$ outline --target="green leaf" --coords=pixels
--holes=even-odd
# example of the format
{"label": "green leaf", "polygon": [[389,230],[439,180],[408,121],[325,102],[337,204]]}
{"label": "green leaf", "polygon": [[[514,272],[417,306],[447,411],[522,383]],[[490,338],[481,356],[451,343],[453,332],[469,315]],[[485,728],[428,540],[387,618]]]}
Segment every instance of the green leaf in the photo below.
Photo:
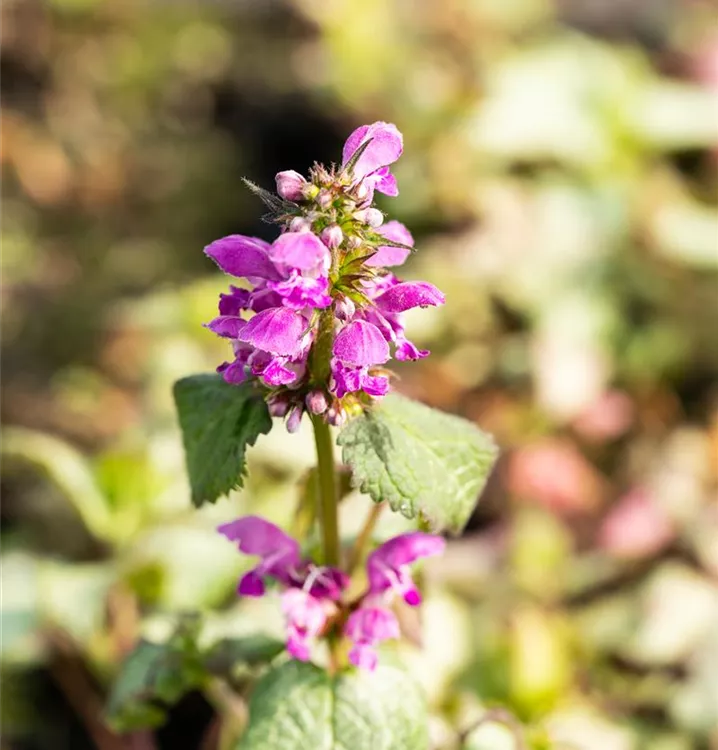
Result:
{"label": "green leaf", "polygon": [[409,518],[420,516],[426,519],[433,530],[446,530],[457,533],[465,526],[499,453],[492,437],[464,419],[443,413],[393,393],[372,409],[348,423],[339,435],[338,442],[343,448],[343,461],[352,468],[355,485],[377,502],[386,500],[394,510]]}
{"label": "green leaf", "polygon": [[270,671],[256,685],[249,704],[250,724],[236,750],[380,750],[424,750],[428,747],[427,714],[423,698],[417,686],[405,673],[390,667],[379,667],[372,673],[352,670],[332,677],[313,664],[292,661]]}
{"label": "green leaf", "polygon": [[242,664],[250,666],[260,665],[269,662],[285,649],[285,642],[262,634],[253,634],[244,637],[223,639],[214,644],[207,652],[204,657],[204,662],[208,670],[217,674],[229,674],[235,665]]}
{"label": "green leaf", "polygon": [[233,489],[242,487],[245,470],[245,454],[247,445],[253,445],[260,434],[267,434],[273,425],[265,402],[252,383],[244,383],[238,386],[227,384],[220,376],[204,374],[181,379],[175,384],[174,395],[182,431],[193,502],[198,507],[207,502],[215,502],[217,498]]}
{"label": "green leaf", "polygon": [[193,655],[184,654],[172,645],[141,641],[125,662],[112,690],[107,707],[107,721],[116,730],[122,732],[161,725],[165,718],[167,707],[176,702],[186,693],[201,683],[203,674],[195,662]]}
{"label": "green leaf", "polygon": [[196,614],[188,614],[181,617],[174,632],[164,644],[142,640],[126,659],[114,684],[108,701],[106,716],[108,723],[116,730],[121,732],[160,725],[164,720],[167,707],[176,702],[186,693],[204,682],[206,674],[197,644],[200,620]]}

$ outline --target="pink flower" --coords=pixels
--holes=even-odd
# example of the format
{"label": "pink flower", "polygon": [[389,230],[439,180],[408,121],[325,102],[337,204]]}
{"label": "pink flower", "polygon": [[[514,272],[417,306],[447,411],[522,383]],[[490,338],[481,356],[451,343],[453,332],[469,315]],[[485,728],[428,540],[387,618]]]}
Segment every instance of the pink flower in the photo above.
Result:
{"label": "pink flower", "polygon": [[508,474],[508,484],[511,491],[523,499],[535,501],[548,509],[561,513],[572,513],[590,510],[599,504],[602,490],[600,478],[596,471],[571,442],[556,438],[547,438],[520,448],[511,457]]}
{"label": "pink flower", "polygon": [[403,149],[403,136],[394,124],[382,122],[375,123],[357,128],[348,138],[343,148],[343,164],[347,163],[361,145],[370,140],[369,144],[358,160],[353,169],[353,177],[368,189],[368,203],[375,189],[389,196],[398,196],[398,189],[395,178],[387,168],[401,156]]}
{"label": "pink flower", "polygon": [[[365,262],[367,266],[378,267],[384,267],[402,265],[405,261],[411,251],[408,249],[390,246],[380,246],[375,254]],[[378,233],[390,240],[409,246],[414,246],[414,240],[408,229],[404,225],[397,221],[393,220],[385,224],[378,229]]]}
{"label": "pink flower", "polygon": [[379,594],[389,591],[399,595],[411,606],[417,606],[421,601],[421,596],[411,577],[409,565],[422,558],[442,554],[445,548],[445,541],[442,537],[421,532],[409,532],[389,540],[371,553],[367,561],[367,570],[371,594]]}
{"label": "pink flower", "polygon": [[[396,182],[388,168],[402,155],[403,137],[394,124],[377,122],[357,128],[345,142],[342,169],[313,166],[307,179],[291,169],[276,174],[278,198],[255,186],[251,187],[270,208],[272,220],[281,225],[283,231],[271,244],[258,238],[232,234],[207,245],[204,252],[227,274],[248,280],[250,288],[231,286],[229,293],[220,295],[218,315],[205,326],[231,343],[234,357],[217,368],[226,382],[238,385],[249,379],[258,380],[267,390],[268,403],[279,393],[285,398],[282,407],[288,431],[298,430],[310,390],[317,387],[329,398],[326,408],[319,400],[311,406],[336,426],[347,419],[347,395],[360,393],[379,399],[390,391],[390,374],[380,366],[390,359],[417,360],[430,354],[407,340],[401,315],[410,308],[444,304],[444,296],[435,286],[421,281],[403,282],[384,269],[404,262],[414,242],[407,228],[397,221],[384,222],[384,214],[372,205],[374,189],[396,196]],[[313,383],[309,369],[312,348],[325,310],[330,310],[336,323],[329,382]],[[382,236],[405,247],[380,244]]]}
{"label": "pink flower", "polygon": [[307,661],[310,657],[310,642],[321,633],[328,619],[328,613],[324,603],[318,598],[301,589],[294,588],[286,591],[282,594],[282,610],[285,616],[287,625],[287,650],[296,660]]}
{"label": "pink flower", "polygon": [[308,560],[302,559],[298,542],[289,536],[277,526],[257,516],[246,516],[218,527],[218,531],[231,541],[236,543],[241,552],[261,557],[260,562],[240,579],[238,590],[239,595],[256,597],[264,595],[266,578],[273,579],[285,588],[282,597],[282,608],[286,618],[288,650],[296,659],[308,660],[310,643],[322,630],[348,583],[348,576],[336,568],[317,566]]}
{"label": "pink flower", "polygon": [[351,614],[344,627],[344,635],[353,641],[353,646],[349,653],[349,659],[351,663],[358,667],[371,671],[375,669],[378,659],[376,651],[376,646],[383,641],[400,638],[400,630],[398,621],[392,611],[384,607],[364,605]]}
{"label": "pink flower", "polygon": [[333,390],[340,398],[347,393],[363,390],[371,395],[380,396],[388,392],[389,384],[386,376],[370,374],[369,369],[376,365],[382,364],[390,358],[389,346],[377,327],[363,320],[357,320],[346,325],[336,337],[333,347],[333,358],[331,363],[333,382]]}
{"label": "pink flower", "polygon": [[369,581],[369,591],[361,606],[350,615],[344,627],[344,635],[354,642],[349,655],[350,661],[358,667],[372,671],[377,663],[376,646],[384,640],[398,638],[400,634],[398,621],[388,606],[394,595],[400,595],[409,606],[418,606],[421,602],[421,596],[411,576],[409,566],[421,558],[441,554],[445,547],[445,541],[441,537],[420,532],[410,532],[391,539],[372,552],[367,561],[367,573]]}
{"label": "pink flower", "polygon": [[250,596],[262,596],[265,592],[264,578],[270,577],[288,585],[293,581],[299,581],[300,551],[299,544],[275,525],[257,516],[246,516],[218,527],[218,531],[229,540],[237,543],[238,549],[245,554],[260,556],[262,562],[243,576],[239,583],[238,590],[240,594]]}
{"label": "pink flower", "polygon": [[231,235],[215,241],[206,247],[204,253],[214,260],[221,270],[230,275],[237,277],[272,279],[280,279],[280,274],[268,256],[269,244],[257,238],[248,237],[241,235]]}
{"label": "pink flower", "polygon": [[618,500],[617,504],[613,506],[601,525],[598,537],[600,547],[617,557],[633,559],[650,556],[665,547],[675,536],[675,530],[670,519],[650,493],[642,488],[634,488]]}

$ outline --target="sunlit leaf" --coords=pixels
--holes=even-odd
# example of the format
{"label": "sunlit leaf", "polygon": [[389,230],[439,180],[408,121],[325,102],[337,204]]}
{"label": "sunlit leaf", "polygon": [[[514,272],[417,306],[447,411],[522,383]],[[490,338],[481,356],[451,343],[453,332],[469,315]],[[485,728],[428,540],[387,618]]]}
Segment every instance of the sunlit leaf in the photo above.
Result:
{"label": "sunlit leaf", "polygon": [[428,739],[424,701],[417,687],[405,673],[391,667],[380,667],[373,673],[352,670],[334,677],[313,664],[292,661],[272,670],[259,681],[252,695],[249,708],[250,722],[246,733],[236,750],[367,750],[427,750]]}
{"label": "sunlit leaf", "polygon": [[352,469],[355,485],[377,502],[386,500],[392,508],[410,519],[422,515],[434,529],[458,532],[464,527],[486,482],[497,456],[497,448],[492,438],[468,421],[433,409],[404,397],[392,394],[374,408],[351,421],[342,431],[338,440],[343,449],[343,459]]}

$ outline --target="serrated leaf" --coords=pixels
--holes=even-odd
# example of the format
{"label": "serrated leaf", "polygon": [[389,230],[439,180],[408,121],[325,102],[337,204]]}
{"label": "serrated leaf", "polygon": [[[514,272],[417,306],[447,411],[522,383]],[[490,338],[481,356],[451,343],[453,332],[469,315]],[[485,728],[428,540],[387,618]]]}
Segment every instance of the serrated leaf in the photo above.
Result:
{"label": "serrated leaf", "polygon": [[404,397],[392,394],[361,416],[348,423],[339,435],[338,444],[342,446],[343,461],[351,467],[355,485],[377,502],[387,501],[393,509],[410,518],[421,516],[428,521],[432,529],[459,533],[468,520],[496,460],[498,451],[492,437],[464,419],[438,411]]}
{"label": "serrated leaf", "polygon": [[249,704],[250,723],[236,750],[369,750],[424,750],[428,747],[427,714],[423,698],[417,686],[405,673],[390,667],[379,667],[372,673],[352,670],[332,677],[313,664],[292,661],[270,671],[256,685]]}
{"label": "serrated leaf", "polygon": [[213,502],[231,490],[243,486],[246,446],[254,444],[259,435],[268,433],[273,425],[265,402],[252,383],[244,383],[238,386],[227,384],[220,376],[205,374],[184,378],[175,384],[174,395],[182,431],[193,504],[198,507],[207,502]]}

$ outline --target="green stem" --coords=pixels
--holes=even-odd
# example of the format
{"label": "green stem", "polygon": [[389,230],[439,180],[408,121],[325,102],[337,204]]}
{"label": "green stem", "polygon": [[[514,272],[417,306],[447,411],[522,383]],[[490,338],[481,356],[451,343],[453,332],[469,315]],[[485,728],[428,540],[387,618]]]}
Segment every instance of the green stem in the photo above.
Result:
{"label": "green stem", "polygon": [[353,546],[349,556],[349,561],[347,565],[347,571],[350,575],[360,562],[365,549],[370,541],[375,527],[383,508],[383,503],[373,503],[364,525]]}
{"label": "green stem", "polygon": [[340,549],[338,524],[336,474],[334,462],[333,443],[329,425],[319,416],[312,416],[312,420],[318,461],[318,487],[319,503],[318,512],[322,533],[322,541],[324,556],[324,564],[332,566],[338,566],[340,561]]}

